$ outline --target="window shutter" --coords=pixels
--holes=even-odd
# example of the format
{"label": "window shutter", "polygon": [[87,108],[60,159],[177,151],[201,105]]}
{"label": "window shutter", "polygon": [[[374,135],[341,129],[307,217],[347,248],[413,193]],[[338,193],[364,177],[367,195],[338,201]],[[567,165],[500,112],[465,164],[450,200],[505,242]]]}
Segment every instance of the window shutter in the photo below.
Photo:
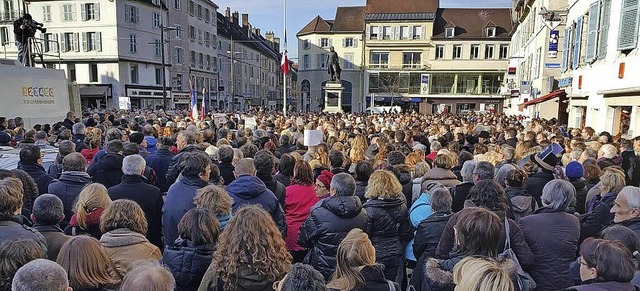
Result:
{"label": "window shutter", "polygon": [[73,36],[73,46],[76,52],[79,52],[80,50],[79,41],[79,37],[80,37],[79,33],[74,33]]}
{"label": "window shutter", "polygon": [[135,13],[135,23],[139,23],[140,17],[140,15],[138,7],[134,7]]}
{"label": "window shutter", "polygon": [[332,38],[328,38],[328,43],[330,48],[333,44],[332,41]]}
{"label": "window shutter", "polygon": [[570,41],[570,37],[571,31],[568,27],[564,31],[563,49],[562,54],[563,52],[562,66],[561,70],[562,72],[566,72],[568,67],[568,63],[570,51],[569,45]]}
{"label": "window shutter", "polygon": [[622,8],[620,20],[620,27],[618,41],[618,50],[626,50],[633,49],[637,46],[638,30],[638,8],[639,0],[623,0],[622,4]]}
{"label": "window shutter", "polygon": [[101,32],[96,32],[95,45],[95,50],[101,52],[102,50],[102,43]]}
{"label": "window shutter", "polygon": [[367,27],[366,30],[366,39],[371,39],[371,27]]}
{"label": "window shutter", "polygon": [[356,48],[358,47],[358,39],[354,38],[353,41],[353,47]]}
{"label": "window shutter", "polygon": [[83,32],[82,35],[82,47],[84,52],[87,52],[88,50],[88,42],[89,44],[88,34],[87,32]]}
{"label": "window shutter", "polygon": [[86,4],[82,4],[80,5],[81,9],[81,19],[82,21],[86,21],[87,19],[87,13]]}
{"label": "window shutter", "polygon": [[596,45],[598,29],[599,15],[599,6],[597,2],[591,5],[589,10],[588,27],[587,40],[586,45],[585,58],[585,62],[588,63],[594,61],[596,58]]}
{"label": "window shutter", "polygon": [[51,50],[56,53],[60,51],[59,35],[54,33],[53,35],[52,33],[52,40],[55,41],[51,43]]}
{"label": "window shutter", "polygon": [[342,47],[345,48],[346,46],[346,38],[343,38],[342,41]]}
{"label": "window shutter", "polygon": [[580,61],[581,44],[583,17],[579,17],[577,20],[575,30],[573,59],[572,60],[572,67],[573,69],[577,69],[579,67]]}
{"label": "window shutter", "polygon": [[601,22],[598,35],[598,42],[597,55],[598,59],[605,59],[607,51],[608,33],[610,22],[611,0],[600,0],[601,14],[600,12]]}
{"label": "window shutter", "polygon": [[422,40],[426,39],[426,26],[423,25],[422,27],[421,38],[422,39],[424,39]]}
{"label": "window shutter", "polygon": [[72,13],[71,20],[74,21],[76,20],[76,12],[77,14],[76,5],[74,4],[69,4],[71,5],[71,9]]}
{"label": "window shutter", "polygon": [[409,40],[413,39],[413,28],[412,26],[408,26],[408,38]]}
{"label": "window shutter", "polygon": [[131,11],[130,6],[125,4],[125,21],[127,22],[131,22]]}
{"label": "window shutter", "polygon": [[402,37],[400,37],[400,33],[401,27],[394,27],[394,31],[395,31],[394,35],[394,39],[397,40],[398,40]]}
{"label": "window shutter", "polygon": [[94,6],[95,16],[95,20],[99,21],[100,19],[100,3],[95,3],[93,4]]}
{"label": "window shutter", "polygon": [[67,43],[66,45],[66,39],[64,33],[60,33],[62,34],[59,34],[60,38],[60,42],[61,52],[65,52],[69,50],[66,50]]}

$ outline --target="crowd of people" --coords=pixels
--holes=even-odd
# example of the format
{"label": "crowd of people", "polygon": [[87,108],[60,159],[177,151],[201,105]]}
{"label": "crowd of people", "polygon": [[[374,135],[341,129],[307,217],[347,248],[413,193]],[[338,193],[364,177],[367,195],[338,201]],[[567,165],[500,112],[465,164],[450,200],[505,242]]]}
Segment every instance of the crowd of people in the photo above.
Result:
{"label": "crowd of people", "polygon": [[[489,290],[505,291],[554,290],[640,290],[640,138],[606,132],[596,133],[591,127],[569,128],[557,121],[496,114],[438,115],[398,114],[302,114],[285,117],[276,113],[214,113],[201,120],[192,120],[183,112],[105,110],[101,112],[88,111],[79,116],[70,111],[62,122],[26,127],[22,118],[0,118],[0,147],[20,150],[17,169],[0,169],[0,291],[73,290],[206,290],[229,291],[255,290],[420,291]],[[44,168],[42,150],[58,150],[56,161]],[[304,136],[320,132],[321,142]]]}

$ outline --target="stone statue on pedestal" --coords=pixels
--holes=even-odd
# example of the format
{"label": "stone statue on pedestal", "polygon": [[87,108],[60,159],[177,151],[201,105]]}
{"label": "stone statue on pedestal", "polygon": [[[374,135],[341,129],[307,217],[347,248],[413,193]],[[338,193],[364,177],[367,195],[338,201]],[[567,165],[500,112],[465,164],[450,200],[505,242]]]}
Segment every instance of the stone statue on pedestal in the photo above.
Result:
{"label": "stone statue on pedestal", "polygon": [[332,81],[340,81],[340,75],[342,70],[341,70],[339,62],[339,58],[333,46],[331,46],[330,49],[327,60],[327,64],[328,72],[331,78],[329,79]]}

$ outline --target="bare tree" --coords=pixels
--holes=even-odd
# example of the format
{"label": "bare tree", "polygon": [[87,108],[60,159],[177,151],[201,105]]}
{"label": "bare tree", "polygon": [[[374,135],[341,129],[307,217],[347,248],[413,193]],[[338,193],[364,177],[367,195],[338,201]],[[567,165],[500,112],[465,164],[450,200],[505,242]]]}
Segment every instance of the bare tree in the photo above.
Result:
{"label": "bare tree", "polygon": [[391,107],[395,106],[394,105],[394,101],[395,95],[399,93],[400,83],[400,79],[399,74],[395,73],[390,73],[382,74],[381,72],[380,76],[379,85],[380,91],[385,93],[389,93],[391,98]]}

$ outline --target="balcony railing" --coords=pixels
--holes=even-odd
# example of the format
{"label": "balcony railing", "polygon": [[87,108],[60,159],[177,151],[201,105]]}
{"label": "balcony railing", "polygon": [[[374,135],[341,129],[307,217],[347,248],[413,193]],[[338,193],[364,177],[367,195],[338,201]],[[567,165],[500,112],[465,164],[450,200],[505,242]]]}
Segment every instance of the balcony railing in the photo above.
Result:
{"label": "balcony railing", "polygon": [[0,22],[12,22],[19,18],[19,12],[15,10],[13,11],[0,11]]}
{"label": "balcony railing", "polygon": [[414,71],[427,70],[431,68],[432,67],[428,64],[368,64],[370,65],[366,68],[368,69],[381,70],[400,70],[407,71],[416,70]]}

